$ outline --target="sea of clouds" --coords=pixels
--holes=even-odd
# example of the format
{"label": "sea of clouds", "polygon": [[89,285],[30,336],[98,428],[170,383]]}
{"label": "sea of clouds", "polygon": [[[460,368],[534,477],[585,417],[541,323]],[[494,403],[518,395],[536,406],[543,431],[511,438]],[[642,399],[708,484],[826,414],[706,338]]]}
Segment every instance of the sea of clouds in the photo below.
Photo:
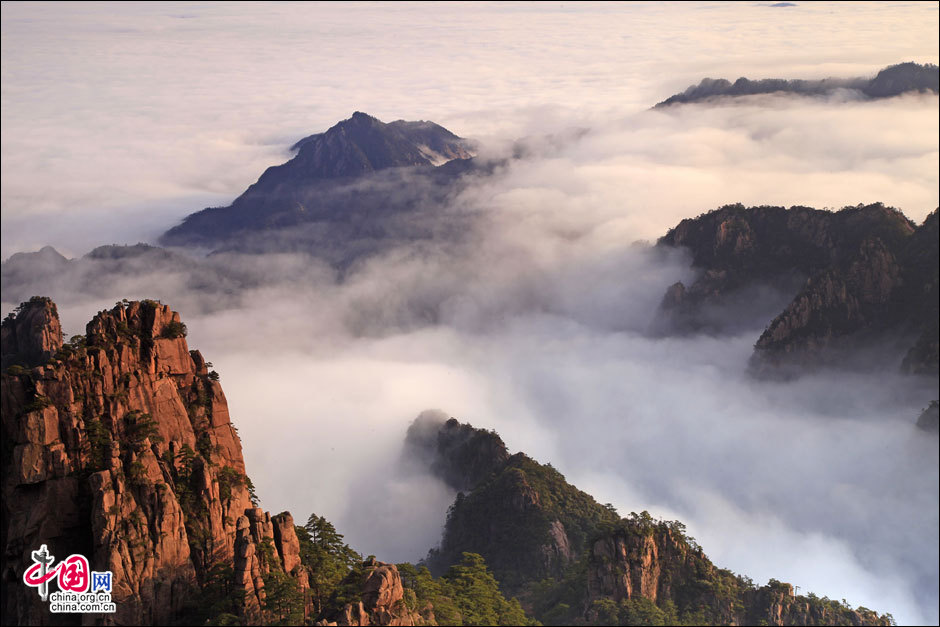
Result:
{"label": "sea of clouds", "polygon": [[[183,314],[190,340],[219,370],[251,475],[266,509],[326,515],[356,549],[386,560],[417,560],[437,541],[452,494],[441,483],[400,465],[402,438],[410,420],[429,407],[499,433],[510,447],[556,466],[573,484],[625,512],[643,510],[684,521],[714,562],[763,582],[772,576],[821,595],[892,613],[901,623],[938,622],[938,444],[911,427],[922,406],[937,395],[937,382],[900,376],[894,363],[878,374],[829,373],[785,383],[753,381],[744,370],[766,318],[742,311],[731,335],[664,338],[647,334],[666,286],[695,278],[683,253],[659,254],[647,245],[680,220],[731,202],[831,207],[883,201],[919,221],[938,205],[938,97],[922,95],[872,102],[759,96],[711,105],[649,111],[650,106],[706,76],[808,78],[870,75],[892,62],[938,62],[937,5],[810,4],[788,7],[706,4],[394,6],[348,5],[2,5],[2,256],[51,245],[73,258],[100,244],[151,241],[192,210],[229,203],[268,166],[286,160],[291,143],[361,110],[383,119],[430,119],[481,143],[481,158],[504,157],[514,140],[528,136],[526,156],[466,185],[440,212],[471,217],[463,237],[384,249],[341,276],[321,260],[302,254],[220,255],[185,263],[137,261],[75,264],[60,276],[35,278],[35,289],[57,300],[67,334],[78,333],[94,313],[123,298],[158,298]],[[24,296],[4,284],[3,315]]]}

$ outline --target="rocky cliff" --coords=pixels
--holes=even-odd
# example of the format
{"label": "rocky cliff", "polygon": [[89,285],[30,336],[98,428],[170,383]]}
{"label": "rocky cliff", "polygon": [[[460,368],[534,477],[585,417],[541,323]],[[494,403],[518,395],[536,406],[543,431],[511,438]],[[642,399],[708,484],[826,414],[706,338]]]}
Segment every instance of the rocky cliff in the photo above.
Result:
{"label": "rocky cliff", "polygon": [[684,526],[677,522],[655,521],[644,511],[621,520],[613,528],[603,531],[592,543],[587,559],[587,592],[585,603],[588,618],[596,620],[615,612],[619,619],[629,624],[639,616],[658,624],[657,618],[662,618],[666,624],[673,624],[677,618],[683,623],[727,625],[889,625],[893,622],[890,616],[812,595],[795,596],[791,585],[774,580],[758,588],[750,580],[713,565],[698,545],[685,534]]}
{"label": "rocky cliff", "polygon": [[2,369],[14,365],[28,368],[44,363],[53,357],[62,346],[63,339],[56,306],[51,300],[40,297],[23,304],[5,320],[0,327],[0,346],[2,346]]}
{"label": "rocky cliff", "polygon": [[33,298],[3,322],[3,351],[6,368],[2,377],[3,478],[1,535],[4,624],[70,623],[73,616],[50,614],[34,590],[21,585],[22,570],[30,563],[30,553],[45,543],[54,555],[85,554],[93,570],[112,570],[117,613],[102,619],[115,624],[165,624],[179,620],[200,606],[202,586],[222,572],[229,590],[241,591],[235,611],[255,621],[263,615],[264,575],[276,571],[292,574],[302,589],[306,584],[292,519],[287,513],[272,517],[254,504],[238,435],[230,420],[223,389],[199,352],[189,350],[179,315],[157,301],[123,302],[99,314],[87,325],[86,334],[63,344],[55,305],[47,299]]}
{"label": "rocky cliff", "polygon": [[[466,494],[460,494],[449,512],[440,548],[430,553],[426,562],[437,571],[463,552],[480,553],[490,565],[505,595],[517,595],[527,613],[546,624],[673,624],[868,625],[891,625],[891,617],[812,595],[794,596],[791,586],[773,580],[759,588],[748,579],[713,565],[680,523],[655,520],[646,512],[620,518],[611,506],[600,504],[567,482],[556,470],[518,453],[497,464]],[[479,440],[470,437],[471,426],[436,417],[444,449],[456,434],[484,459],[494,433],[478,430]],[[431,419],[426,414],[408,436],[420,430],[422,442],[430,442]],[[447,473],[459,472],[459,463],[446,468]],[[463,459],[479,459],[465,450]]]}
{"label": "rocky cliff", "polygon": [[[937,211],[918,227],[897,210],[876,204],[846,208],[837,212],[800,208],[726,206],[693,219],[684,220],[657,242],[659,247],[687,247],[699,276],[690,287],[679,283],[667,289],[661,308],[667,332],[725,332],[737,320],[752,315],[751,323],[770,320],[756,343],[752,367],[762,373],[832,364],[860,363],[859,354],[869,349],[883,365],[885,353],[910,372],[933,374],[937,373]],[[755,315],[755,299],[768,306]],[[756,298],[762,289],[767,298]]]}
{"label": "rocky cliff", "polygon": [[442,573],[466,551],[482,555],[506,594],[517,594],[525,582],[559,575],[584,551],[587,537],[603,522],[612,522],[617,517],[590,496],[567,484],[559,473],[549,466],[543,466],[521,453],[510,456],[499,435],[426,412],[408,430],[405,450],[434,452],[423,456],[431,472],[452,486],[462,490],[448,512],[444,535],[439,549],[431,552],[427,562],[433,572]]}
{"label": "rocky cliff", "polygon": [[405,589],[396,565],[383,563],[372,558],[364,562],[350,572],[340,585],[338,592],[331,601],[331,606],[317,622],[316,625],[353,625],[357,626],[374,625],[405,626],[422,625],[436,625],[432,606],[425,609],[420,613],[408,608],[405,599]]}

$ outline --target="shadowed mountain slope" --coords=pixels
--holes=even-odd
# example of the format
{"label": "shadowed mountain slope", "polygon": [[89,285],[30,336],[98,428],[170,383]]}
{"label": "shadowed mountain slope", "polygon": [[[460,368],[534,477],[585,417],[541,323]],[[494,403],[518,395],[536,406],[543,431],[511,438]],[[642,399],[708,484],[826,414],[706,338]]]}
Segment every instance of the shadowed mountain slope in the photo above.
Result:
{"label": "shadowed mountain slope", "polygon": [[774,580],[757,587],[747,578],[714,566],[679,522],[656,521],[646,512],[621,518],[610,505],[602,505],[572,485],[550,465],[539,464],[521,452],[505,457],[505,447],[497,434],[424,413],[408,431],[407,446],[430,462],[429,470],[451,484],[475,485],[460,493],[448,513],[440,548],[429,552],[428,566],[439,573],[463,553],[472,552],[484,556],[505,595],[517,595],[524,609],[545,624],[648,624],[889,625],[892,617],[812,595],[795,596],[791,585]]}
{"label": "shadowed mountain slope", "polygon": [[[307,245],[319,246],[316,228],[337,228],[326,239],[362,237],[383,231],[383,223],[396,215],[442,204],[450,192],[450,183],[467,170],[472,153],[470,143],[433,122],[383,122],[358,111],[352,117],[337,124],[325,132],[306,137],[295,144],[296,156],[286,163],[268,168],[257,181],[227,207],[210,208],[190,215],[182,223],[166,232],[159,241],[165,245],[194,245],[216,247],[228,243],[230,248],[263,248],[262,244],[246,242],[261,231],[272,231],[306,225]],[[276,246],[284,249],[283,237]],[[303,239],[291,239],[300,246]]]}
{"label": "shadowed mountain slope", "polygon": [[780,367],[801,369],[854,362],[855,367],[866,367],[860,351],[872,350],[870,357],[882,362],[886,355],[910,373],[936,374],[938,357],[936,349],[938,240],[936,210],[919,227],[895,209],[877,203],[833,212],[802,207],[751,207],[732,205],[683,221],[657,242],[658,247],[685,247],[699,276],[690,287],[678,282],[667,290],[661,308],[660,331],[726,333],[740,317],[750,315],[750,322],[768,325],[757,341],[753,365],[758,372],[779,371]]}

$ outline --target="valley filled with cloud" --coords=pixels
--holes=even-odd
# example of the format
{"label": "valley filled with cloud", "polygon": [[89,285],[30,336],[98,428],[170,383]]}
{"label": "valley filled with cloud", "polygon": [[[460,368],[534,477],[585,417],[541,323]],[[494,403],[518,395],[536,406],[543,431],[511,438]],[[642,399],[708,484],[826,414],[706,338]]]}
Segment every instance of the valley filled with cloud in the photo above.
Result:
{"label": "valley filled with cloud", "polygon": [[[696,278],[688,254],[652,245],[680,221],[730,203],[831,208],[883,201],[919,224],[939,205],[938,95],[918,92],[873,102],[843,94],[811,98],[775,94],[652,110],[652,105],[706,77],[801,78],[868,76],[898,62],[938,63],[937,5],[807,3],[787,8],[735,3],[578,5],[371,6],[240,5],[3,6],[2,259],[51,245],[72,262],[4,277],[2,314],[37,292],[55,299],[67,335],[79,333],[93,314],[122,299],[156,298],[181,313],[190,342],[220,372],[251,476],[267,509],[326,515],[355,549],[387,561],[418,560],[438,541],[453,491],[401,460],[405,429],[420,412],[432,408],[500,434],[510,448],[554,465],[573,484],[624,513],[647,509],[656,517],[682,520],[715,563],[763,582],[772,577],[893,615],[902,623],[938,622],[938,440],[912,427],[922,408],[937,394],[936,378],[903,375],[895,362],[877,372],[823,371],[790,381],[757,380],[746,370],[756,339],[793,294],[764,293],[761,302],[731,312],[728,333],[666,336],[654,332],[662,296],[671,284]],[[229,204],[268,167],[289,160],[292,143],[347,118],[358,109],[383,120],[431,120],[477,143],[478,160],[493,167],[469,175],[445,198],[400,219],[398,237],[339,269],[317,251],[252,253],[184,249],[82,257],[100,245],[150,243],[195,210]]]}

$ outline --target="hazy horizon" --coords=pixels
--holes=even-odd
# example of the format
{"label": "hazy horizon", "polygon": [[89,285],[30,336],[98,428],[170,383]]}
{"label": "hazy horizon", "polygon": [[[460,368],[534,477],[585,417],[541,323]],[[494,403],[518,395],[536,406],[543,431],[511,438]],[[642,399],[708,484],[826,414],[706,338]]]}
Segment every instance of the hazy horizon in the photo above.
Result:
{"label": "hazy horizon", "polygon": [[[430,119],[499,156],[517,138],[555,136],[560,141],[466,187],[445,210],[473,209],[479,217],[469,242],[402,247],[369,260],[341,282],[327,266],[301,254],[197,258],[191,267],[77,268],[48,286],[68,335],[81,332],[93,314],[123,298],[159,298],[183,315],[190,345],[215,363],[243,442],[246,464],[265,509],[327,516],[355,549],[389,560],[417,560],[436,543],[452,493],[436,480],[395,469],[407,425],[422,411],[435,407],[477,427],[497,429],[509,448],[555,466],[577,487],[620,509],[682,520],[715,563],[763,583],[771,577],[895,616],[901,624],[938,623],[938,444],[912,428],[918,412],[937,393],[935,380],[899,375],[830,372],[787,383],[756,382],[744,372],[754,343],[767,321],[743,315],[732,335],[653,338],[646,333],[666,286],[693,276],[684,255],[652,256],[646,245],[681,220],[726,204],[838,207],[881,201],[919,222],[940,204],[938,96],[917,94],[877,101],[770,96],[652,111],[648,108],[704,78],[806,78],[870,76],[896,62],[940,62],[940,33],[936,3],[801,3],[784,9],[764,3],[375,5],[2,4],[2,257],[50,245],[74,258],[101,244],[150,242],[194,210],[228,204],[270,166],[288,160],[291,143],[362,110],[383,121]],[[4,287],[2,314],[17,305]]]}

